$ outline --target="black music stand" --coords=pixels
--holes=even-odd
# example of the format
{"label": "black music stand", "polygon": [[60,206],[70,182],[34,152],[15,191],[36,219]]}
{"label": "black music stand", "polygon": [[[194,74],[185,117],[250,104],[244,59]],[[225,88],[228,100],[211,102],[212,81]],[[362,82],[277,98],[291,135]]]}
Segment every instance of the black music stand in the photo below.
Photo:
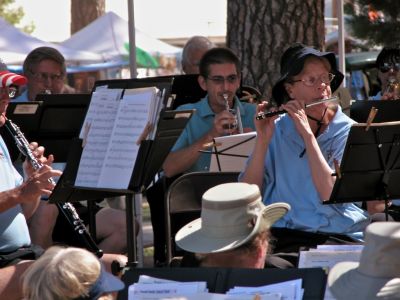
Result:
{"label": "black music stand", "polygon": [[193,109],[185,111],[162,111],[157,126],[156,134],[154,140],[146,140],[141,143],[135,163],[128,189],[90,188],[74,186],[82,151],[82,140],[78,139],[74,141],[70,154],[66,168],[60,178],[49,199],[50,203],[63,202],[69,202],[83,200],[93,200],[102,197],[106,197],[126,195],[126,211],[128,258],[128,266],[136,266],[136,243],[134,234],[135,230],[135,224],[133,216],[133,197],[137,194],[142,192],[150,183],[152,179],[160,169],[163,162],[167,155],[189,120],[193,113]]}
{"label": "black music stand", "polygon": [[[70,145],[72,139],[78,137],[81,128],[90,102],[91,94],[55,94],[49,95],[39,94],[34,102],[10,102],[7,111],[8,118],[18,125],[29,141],[35,141],[46,148],[46,153],[53,154],[56,162],[66,162]],[[12,145],[9,152],[18,151]],[[15,156],[11,153],[14,158]]]}
{"label": "black music stand", "polygon": [[345,148],[340,168],[336,173],[336,180],[329,201],[325,201],[324,204],[329,204],[378,200],[386,200],[386,217],[387,215],[387,202],[392,199],[400,198],[400,186],[398,183],[400,179],[400,122],[387,122],[389,123],[354,124],[351,128]]}
{"label": "black music stand", "polygon": [[400,101],[386,100],[359,100],[353,102],[350,107],[350,118],[356,121],[362,123],[366,121],[372,108],[373,107],[379,110],[378,111],[374,119],[375,123],[383,122],[400,121]]}

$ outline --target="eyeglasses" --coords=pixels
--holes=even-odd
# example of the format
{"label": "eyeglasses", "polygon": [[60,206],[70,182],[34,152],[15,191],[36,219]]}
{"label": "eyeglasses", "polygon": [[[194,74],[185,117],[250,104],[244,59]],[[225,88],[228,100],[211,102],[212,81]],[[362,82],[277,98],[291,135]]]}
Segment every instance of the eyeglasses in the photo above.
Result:
{"label": "eyeglasses", "polygon": [[220,76],[214,76],[208,77],[206,78],[214,83],[214,84],[219,85],[223,85],[225,82],[226,80],[229,84],[233,84],[237,82],[239,77],[238,75],[234,74],[226,77]]}
{"label": "eyeglasses", "polygon": [[64,75],[63,73],[59,74],[53,74],[44,72],[40,72],[34,73],[32,71],[33,78],[38,81],[42,82],[46,82],[50,79],[52,81],[60,81],[64,79]]}
{"label": "eyeglasses", "polygon": [[326,73],[328,74],[324,74],[318,77],[310,77],[303,79],[296,80],[292,80],[291,83],[299,82],[303,82],[304,85],[310,87],[316,86],[317,82],[321,82],[325,84],[329,84],[335,77],[335,75],[331,73]]}
{"label": "eyeglasses", "polygon": [[385,73],[386,73],[391,70],[395,71],[399,71],[400,69],[400,63],[383,63],[379,68],[380,72]]}
{"label": "eyeglasses", "polygon": [[1,99],[3,99],[3,96],[7,96],[8,98],[12,99],[16,96],[17,92],[18,91],[16,87],[10,86],[11,87],[6,87],[0,88],[0,91]]}

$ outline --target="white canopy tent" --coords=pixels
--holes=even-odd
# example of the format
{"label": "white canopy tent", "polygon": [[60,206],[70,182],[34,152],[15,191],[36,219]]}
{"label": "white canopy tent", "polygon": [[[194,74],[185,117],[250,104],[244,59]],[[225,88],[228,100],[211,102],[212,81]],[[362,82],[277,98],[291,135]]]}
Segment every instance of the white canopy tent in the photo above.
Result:
{"label": "white canopy tent", "polygon": [[61,52],[65,58],[68,65],[76,65],[92,63],[99,63],[103,61],[103,59],[101,55],[84,51],[72,49],[64,46],[43,41],[33,37],[21,31],[10,24],[0,17],[0,58],[7,64],[14,64],[18,65],[22,64],[25,58],[29,52],[38,47],[47,46],[55,48]]}
{"label": "white canopy tent", "polygon": [[[85,50],[100,54],[102,55],[104,60],[120,60],[128,58],[129,52],[126,46],[129,42],[129,27],[128,22],[123,19],[113,12],[108,12],[74,34],[68,39],[61,43],[64,46],[77,50]],[[171,45],[149,36],[137,29],[135,31],[135,46],[155,56],[178,56],[182,49]]]}

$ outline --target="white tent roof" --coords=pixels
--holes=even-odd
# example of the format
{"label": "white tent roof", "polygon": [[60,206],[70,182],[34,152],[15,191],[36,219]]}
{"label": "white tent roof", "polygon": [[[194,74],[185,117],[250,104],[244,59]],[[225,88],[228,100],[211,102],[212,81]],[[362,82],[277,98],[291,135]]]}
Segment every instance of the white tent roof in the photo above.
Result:
{"label": "white tent roof", "polygon": [[[113,12],[108,12],[74,34],[68,39],[61,43],[63,45],[70,48],[80,50],[84,49],[85,50],[97,53],[102,54],[104,59],[109,60],[119,60],[127,57],[129,53],[125,47],[125,43],[129,43],[128,22]],[[137,29],[136,28],[135,33],[136,46],[145,51],[153,55],[176,55],[182,51],[182,49],[171,45],[149,36]]]}
{"label": "white tent roof", "polygon": [[24,33],[10,24],[0,17],[0,58],[7,64],[22,64],[25,58],[29,52],[38,47],[47,46],[55,48],[61,52],[65,58],[68,64],[78,65],[76,64],[102,62],[103,60],[101,55],[84,51],[78,51],[64,46],[43,41]]}

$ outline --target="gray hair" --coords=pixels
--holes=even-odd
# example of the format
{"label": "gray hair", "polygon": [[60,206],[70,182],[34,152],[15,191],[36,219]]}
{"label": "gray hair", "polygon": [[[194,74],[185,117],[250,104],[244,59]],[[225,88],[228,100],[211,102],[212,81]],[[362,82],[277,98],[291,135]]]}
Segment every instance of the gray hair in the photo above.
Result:
{"label": "gray hair", "polygon": [[191,59],[191,53],[197,51],[204,50],[204,53],[205,52],[210,49],[216,47],[216,45],[204,36],[192,36],[186,43],[183,49],[182,54],[182,68],[185,72],[185,66],[191,63],[190,61]]}

